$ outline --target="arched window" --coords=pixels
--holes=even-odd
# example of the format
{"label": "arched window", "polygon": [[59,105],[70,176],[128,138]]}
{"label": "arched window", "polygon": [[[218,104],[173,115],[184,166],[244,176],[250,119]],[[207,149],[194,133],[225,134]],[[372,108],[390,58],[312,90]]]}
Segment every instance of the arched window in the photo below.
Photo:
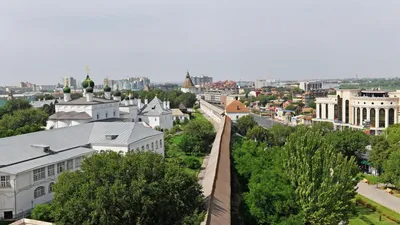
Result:
{"label": "arched window", "polygon": [[44,186],[41,186],[37,187],[34,191],[34,197],[35,199],[45,195],[45,188]]}
{"label": "arched window", "polygon": [[395,117],[394,113],[394,109],[392,108],[390,109],[389,110],[389,119],[388,117],[389,121],[389,125],[393,125],[394,123],[394,117]]}
{"label": "arched window", "polygon": [[328,108],[328,104],[325,104],[325,118],[328,119],[329,118],[328,114],[329,110]]}
{"label": "arched window", "polygon": [[99,119],[99,114],[97,114],[97,119]]}
{"label": "arched window", "polygon": [[154,143],[152,141],[151,146],[151,150],[154,150]]}
{"label": "arched window", "polygon": [[139,122],[142,122],[142,118],[139,118]]}
{"label": "arched window", "polygon": [[345,123],[349,123],[349,114],[350,116],[349,111],[350,109],[349,104],[349,100],[346,100],[345,103],[345,114],[346,118],[345,119]]}
{"label": "arched window", "polygon": [[385,110],[383,109],[379,109],[379,127],[385,127]]}
{"label": "arched window", "polygon": [[49,185],[48,192],[51,193],[53,192],[53,187],[54,183],[52,181]]}
{"label": "arched window", "polygon": [[371,127],[375,127],[376,123],[375,119],[376,117],[376,112],[374,108],[370,109],[370,123]]}

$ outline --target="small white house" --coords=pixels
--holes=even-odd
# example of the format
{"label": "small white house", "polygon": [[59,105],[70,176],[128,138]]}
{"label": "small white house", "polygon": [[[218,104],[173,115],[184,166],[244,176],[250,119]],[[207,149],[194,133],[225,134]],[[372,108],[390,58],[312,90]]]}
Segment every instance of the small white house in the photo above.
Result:
{"label": "small white house", "polygon": [[173,126],[173,121],[172,112],[170,108],[170,102],[168,101],[161,101],[157,96],[149,103],[148,103],[146,98],[145,101],[144,106],[138,114],[138,122],[143,122],[147,124],[151,127],[153,128],[158,127],[161,129],[171,129]]}
{"label": "small white house", "polygon": [[190,120],[190,118],[189,114],[187,114],[183,113],[180,109],[170,109],[172,110],[173,120],[175,121],[184,122],[185,118],[188,120]]}
{"label": "small white house", "polygon": [[153,151],[164,156],[164,138],[163,133],[133,122],[94,122],[81,125],[37,132],[0,139],[0,219],[10,219],[22,217],[28,213],[35,205],[50,202],[53,198],[53,194],[52,185],[57,181],[57,177],[65,170],[72,171],[80,169],[83,159],[98,151],[106,150],[110,150],[123,153],[133,150]]}
{"label": "small white house", "polygon": [[229,116],[232,121],[236,121],[237,120],[241,117],[244,116],[249,115],[250,110],[242,103],[238,100],[234,100],[236,101],[232,101],[229,105],[226,106],[225,111],[226,115]]}

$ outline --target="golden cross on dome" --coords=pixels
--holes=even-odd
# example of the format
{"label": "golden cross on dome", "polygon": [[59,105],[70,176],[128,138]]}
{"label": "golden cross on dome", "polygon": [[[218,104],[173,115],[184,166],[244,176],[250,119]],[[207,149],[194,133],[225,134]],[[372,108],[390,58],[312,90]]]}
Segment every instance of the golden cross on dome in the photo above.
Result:
{"label": "golden cross on dome", "polygon": [[90,71],[89,66],[85,66],[85,70],[87,74],[88,76]]}

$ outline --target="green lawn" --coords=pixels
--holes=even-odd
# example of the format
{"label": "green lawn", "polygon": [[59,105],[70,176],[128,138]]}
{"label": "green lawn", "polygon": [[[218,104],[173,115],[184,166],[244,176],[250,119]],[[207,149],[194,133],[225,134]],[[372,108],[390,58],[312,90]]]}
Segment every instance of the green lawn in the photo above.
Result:
{"label": "green lawn", "polygon": [[[183,151],[178,147],[179,143],[183,140],[184,136],[185,135],[179,134],[181,135],[176,135],[172,137],[171,137],[168,149],[166,152],[166,159],[172,162],[180,163],[184,162],[186,158],[190,157],[194,157],[198,159],[201,164],[203,163],[204,155],[200,155],[188,154]],[[200,168],[195,170],[189,168],[185,168],[185,171],[196,176],[197,176],[200,171]]]}
{"label": "green lawn", "polygon": [[[374,224],[380,224],[384,225],[397,224],[399,224],[392,220],[396,220],[396,219],[400,221],[400,214],[389,209],[365,197],[361,195],[357,195],[356,198],[361,200],[366,203],[370,204],[376,208],[376,210],[373,210],[369,208],[364,205],[360,204],[357,203],[356,209],[357,213],[357,215],[350,219],[350,224],[353,225],[362,225],[367,224],[365,225]],[[381,221],[379,221],[379,218],[381,214]],[[391,219],[387,218],[390,217]]]}
{"label": "green lawn", "polygon": [[368,174],[360,173],[360,180],[364,179],[364,178],[368,180],[368,183],[372,185],[375,184],[379,183],[378,178],[378,176],[376,176]]}

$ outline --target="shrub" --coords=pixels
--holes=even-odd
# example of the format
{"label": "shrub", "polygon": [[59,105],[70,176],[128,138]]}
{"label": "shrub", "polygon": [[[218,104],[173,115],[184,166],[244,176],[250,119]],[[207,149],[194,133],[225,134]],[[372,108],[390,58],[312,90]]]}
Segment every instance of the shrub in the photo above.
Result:
{"label": "shrub", "polygon": [[200,162],[197,158],[190,156],[188,158],[187,156],[184,160],[186,166],[191,169],[199,169],[201,167],[201,163]]}

